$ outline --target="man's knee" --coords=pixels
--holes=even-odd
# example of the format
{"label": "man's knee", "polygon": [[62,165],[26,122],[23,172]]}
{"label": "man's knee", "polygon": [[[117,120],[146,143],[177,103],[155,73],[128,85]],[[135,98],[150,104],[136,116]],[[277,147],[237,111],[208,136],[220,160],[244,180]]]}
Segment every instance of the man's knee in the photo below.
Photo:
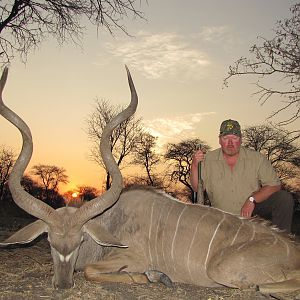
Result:
{"label": "man's knee", "polygon": [[294,200],[291,194],[286,191],[282,190],[273,194],[270,198],[273,204],[272,207],[272,223],[278,227],[280,229],[282,229],[289,233],[291,232],[291,228],[293,216],[294,204]]}
{"label": "man's knee", "polygon": [[280,190],[272,195],[270,198],[271,199],[274,201],[274,205],[273,209],[279,209],[283,211],[281,212],[286,212],[290,211],[292,212],[294,208],[294,200],[291,194],[288,192],[284,190]]}

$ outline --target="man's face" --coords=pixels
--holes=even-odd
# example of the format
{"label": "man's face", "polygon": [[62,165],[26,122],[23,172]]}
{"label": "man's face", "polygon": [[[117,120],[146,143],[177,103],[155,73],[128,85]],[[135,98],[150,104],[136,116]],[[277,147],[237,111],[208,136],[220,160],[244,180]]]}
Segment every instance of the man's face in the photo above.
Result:
{"label": "man's face", "polygon": [[239,153],[240,148],[242,141],[241,137],[231,134],[223,136],[221,136],[219,138],[219,142],[221,146],[222,152],[230,156],[233,156]]}

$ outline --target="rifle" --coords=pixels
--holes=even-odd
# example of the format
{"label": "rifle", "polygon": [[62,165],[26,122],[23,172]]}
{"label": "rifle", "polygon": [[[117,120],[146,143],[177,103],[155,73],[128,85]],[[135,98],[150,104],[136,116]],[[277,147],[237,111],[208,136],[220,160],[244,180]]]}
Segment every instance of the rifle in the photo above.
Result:
{"label": "rifle", "polygon": [[198,183],[197,196],[196,203],[203,205],[204,205],[204,198],[203,187],[203,183],[201,175],[201,167],[202,163],[200,161],[198,164]]}
{"label": "rifle", "polygon": [[201,176],[201,167],[202,163],[200,161],[198,164],[198,187],[197,192],[193,192],[193,197],[192,202],[194,203],[198,203],[204,205],[204,199],[203,186],[203,182]]}

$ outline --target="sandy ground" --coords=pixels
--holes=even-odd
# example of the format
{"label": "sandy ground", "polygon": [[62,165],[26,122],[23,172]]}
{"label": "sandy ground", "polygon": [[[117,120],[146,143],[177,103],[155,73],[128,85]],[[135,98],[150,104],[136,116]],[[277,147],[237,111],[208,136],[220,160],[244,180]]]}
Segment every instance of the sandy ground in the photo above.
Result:
{"label": "sandy ground", "polygon": [[[211,300],[234,299],[296,299],[300,300],[300,293],[288,294],[264,295],[254,290],[241,291],[241,290],[225,288],[206,288],[190,285],[175,283],[174,288],[169,288],[160,283],[144,284],[130,284],[110,283],[100,284],[88,282],[84,279],[83,273],[79,272],[74,274],[75,282],[75,288],[68,290],[56,290],[52,288],[51,281],[53,271],[49,245],[45,236],[37,241],[28,246],[0,249],[0,299],[204,299]],[[16,218],[9,220],[9,226],[3,226],[3,222],[0,222],[0,240],[2,241],[17,229],[30,221]]]}

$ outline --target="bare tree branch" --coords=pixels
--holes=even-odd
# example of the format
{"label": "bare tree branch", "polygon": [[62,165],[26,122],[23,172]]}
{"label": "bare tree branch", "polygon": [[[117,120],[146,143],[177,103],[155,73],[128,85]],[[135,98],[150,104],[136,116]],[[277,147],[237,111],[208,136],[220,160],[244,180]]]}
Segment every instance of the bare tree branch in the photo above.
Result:
{"label": "bare tree branch", "polygon": [[138,164],[143,166],[145,170],[147,175],[146,180],[147,185],[156,186],[160,186],[162,181],[158,179],[158,177],[154,174],[154,170],[160,162],[160,156],[156,153],[154,149],[156,145],[156,138],[150,134],[146,132],[142,132],[136,144],[134,151],[134,158],[133,163]]}
{"label": "bare tree branch", "polygon": [[37,47],[47,36],[52,36],[61,44],[68,40],[78,44],[83,36],[85,27],[82,25],[87,21],[97,27],[104,27],[112,34],[117,28],[128,35],[127,31],[123,23],[124,19],[130,16],[134,17],[143,18],[142,13],[136,9],[136,0],[74,0],[70,1],[66,0],[46,0],[42,1],[20,0],[12,1],[0,1],[0,59],[3,64],[10,62],[17,53],[25,62],[29,52]]}
{"label": "bare tree branch", "polygon": [[279,122],[279,125],[286,125],[296,121],[300,118],[300,2],[291,7],[290,11],[292,15],[289,19],[278,21],[274,31],[275,35],[273,39],[269,40],[259,36],[260,44],[254,45],[249,50],[251,58],[242,57],[235,62],[229,69],[228,75],[224,80],[224,85],[228,86],[229,79],[236,76],[253,76],[257,78],[256,85],[258,90],[253,94],[259,96],[259,101],[263,104],[277,96],[283,99],[281,106],[270,114],[269,118],[273,118],[274,116],[278,115],[284,111],[290,110],[291,117]]}
{"label": "bare tree branch", "polygon": [[[99,145],[103,129],[110,120],[119,113],[123,109],[120,107],[114,107],[105,100],[96,100],[95,111],[87,118],[87,134],[92,143],[90,155],[91,160],[95,162],[105,169],[105,167],[99,149]],[[119,167],[120,167],[122,163],[133,151],[137,143],[140,139],[140,135],[142,132],[141,119],[135,119],[134,117],[130,117],[119,125],[113,132],[110,138],[111,150]],[[110,175],[107,171],[106,176],[106,189],[108,189],[110,185]]]}
{"label": "bare tree branch", "polygon": [[261,125],[259,126],[252,126],[248,127],[243,130],[243,142],[245,147],[251,148],[266,155],[266,156],[277,172],[278,176],[284,184],[288,187],[291,180],[292,184],[297,178],[300,179],[300,149],[297,142],[299,141],[300,133],[291,132],[267,125]]}

